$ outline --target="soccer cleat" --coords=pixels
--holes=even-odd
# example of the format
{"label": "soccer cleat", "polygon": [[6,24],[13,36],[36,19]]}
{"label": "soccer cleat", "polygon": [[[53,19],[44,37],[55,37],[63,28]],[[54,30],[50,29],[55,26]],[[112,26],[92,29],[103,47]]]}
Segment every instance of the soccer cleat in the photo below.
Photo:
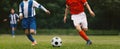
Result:
{"label": "soccer cleat", "polygon": [[89,39],[87,42],[87,45],[91,45],[92,43]]}
{"label": "soccer cleat", "polygon": [[32,46],[38,45],[37,44],[37,42],[35,40],[33,43],[32,41]]}

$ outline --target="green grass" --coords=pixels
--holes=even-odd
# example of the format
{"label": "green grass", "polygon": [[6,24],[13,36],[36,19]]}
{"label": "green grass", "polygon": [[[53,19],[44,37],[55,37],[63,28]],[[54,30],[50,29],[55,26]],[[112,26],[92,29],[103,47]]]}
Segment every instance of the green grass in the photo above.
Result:
{"label": "green grass", "polygon": [[[76,29],[37,29],[37,34],[42,35],[78,35],[78,31],[77,33]],[[120,35],[120,30],[93,30],[89,29],[86,33],[89,35]],[[10,31],[11,33],[10,29],[2,29],[0,32],[0,34],[11,34]],[[24,34],[24,30],[18,29],[17,28],[16,33],[17,35],[21,35],[19,34],[23,35]],[[6,32],[6,30],[7,30],[7,31]]]}
{"label": "green grass", "polygon": [[93,45],[89,46],[86,46],[86,43],[81,37],[77,36],[72,36],[58,35],[57,36],[61,37],[63,41],[63,45],[60,47],[52,47],[50,43],[50,42],[53,36],[54,38],[54,35],[38,35],[34,36],[36,39],[38,43],[39,44],[35,46],[31,46],[31,42],[29,41],[25,35],[17,35],[15,36],[17,37],[13,38],[9,35],[0,35],[0,49],[120,49],[120,36],[89,36],[92,40],[93,41]]}

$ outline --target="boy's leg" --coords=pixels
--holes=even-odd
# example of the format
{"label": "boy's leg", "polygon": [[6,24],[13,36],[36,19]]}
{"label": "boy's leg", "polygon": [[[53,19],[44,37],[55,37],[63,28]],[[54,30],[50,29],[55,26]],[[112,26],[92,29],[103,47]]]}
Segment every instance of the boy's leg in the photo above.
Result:
{"label": "boy's leg", "polygon": [[[89,40],[86,34],[82,29],[83,26],[81,26],[85,24],[81,23],[82,22],[85,20],[86,20],[86,18],[84,12],[76,15],[72,15],[72,17],[71,17],[73,21],[73,23],[75,27],[79,33],[79,34],[83,39],[87,41],[88,40]],[[87,25],[86,24],[86,26],[87,26]]]}
{"label": "boy's leg", "polygon": [[[73,23],[75,27],[79,33],[79,34],[83,39],[87,41],[87,45],[90,45],[92,43],[89,39],[85,32],[83,31],[87,30],[87,26],[88,25],[82,26],[85,24],[80,24],[81,21],[77,20],[73,20]],[[85,26],[86,28],[84,28]],[[86,22],[86,24],[87,24],[87,23]],[[89,41],[90,41],[90,42],[89,43]]]}
{"label": "boy's leg", "polygon": [[12,27],[12,33],[13,39],[15,36],[15,29],[16,28]]}
{"label": "boy's leg", "polygon": [[[86,32],[88,30],[88,23],[87,22],[86,14],[84,13],[81,15],[85,17],[82,20],[84,20],[81,22],[81,25],[82,27],[81,27],[83,31],[82,32]],[[93,43],[90,41],[90,39],[87,39],[88,37],[86,38],[86,41],[87,41],[87,45],[91,45]],[[80,33],[80,34],[84,34],[84,33]],[[85,33],[85,34],[87,34]],[[87,36],[87,35],[86,35]]]}
{"label": "boy's leg", "polygon": [[25,29],[25,33],[30,41],[33,42],[34,42],[34,39],[31,34],[30,34],[28,29]]}
{"label": "boy's leg", "polygon": [[25,30],[26,35],[28,38],[32,43],[32,45],[36,45],[37,44],[35,40],[30,32],[30,30],[28,29]]}
{"label": "boy's leg", "polygon": [[[29,23],[29,30],[28,30],[30,34],[33,33],[35,34],[36,24],[34,16],[33,18],[28,19],[30,20]],[[32,40],[32,45],[36,45],[37,43],[35,39],[33,42]],[[32,38],[32,35],[31,36]]]}
{"label": "boy's leg", "polygon": [[34,16],[32,20],[31,18],[30,27],[30,33],[35,34],[36,34],[36,22]]}
{"label": "boy's leg", "polygon": [[30,29],[30,33],[32,34],[36,34],[36,30],[34,29]]}
{"label": "boy's leg", "polygon": [[88,40],[89,40],[88,36],[86,34],[82,29],[80,25],[76,25],[75,27],[79,33],[79,34],[83,39],[87,41]]}
{"label": "boy's leg", "polygon": [[[28,17],[26,20],[25,17],[22,21],[22,26],[25,30],[25,33],[29,40],[33,43],[35,42],[35,40],[32,36],[30,30],[30,23]],[[33,44],[32,43],[32,45],[33,45]],[[35,44],[34,43],[34,45],[35,45]]]}
{"label": "boy's leg", "polygon": [[11,32],[14,39],[15,36],[15,25],[13,24],[11,24]]}
{"label": "boy's leg", "polygon": [[[30,34],[33,33],[35,34],[35,30],[31,29],[30,30]],[[36,45],[37,43],[35,39],[32,43],[32,45]]]}
{"label": "boy's leg", "polygon": [[78,31],[80,36],[87,42],[87,45],[91,45],[92,43],[84,31],[82,30],[80,25],[77,25],[75,26],[77,30]]}

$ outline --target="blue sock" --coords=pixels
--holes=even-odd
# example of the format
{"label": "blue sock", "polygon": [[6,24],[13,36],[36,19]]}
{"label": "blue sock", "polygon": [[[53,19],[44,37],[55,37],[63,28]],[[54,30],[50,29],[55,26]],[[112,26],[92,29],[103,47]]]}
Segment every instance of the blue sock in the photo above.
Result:
{"label": "blue sock", "polygon": [[30,41],[33,42],[34,42],[34,39],[31,34],[28,34],[27,36]]}
{"label": "blue sock", "polygon": [[12,36],[16,33],[14,32],[16,31],[12,30]]}

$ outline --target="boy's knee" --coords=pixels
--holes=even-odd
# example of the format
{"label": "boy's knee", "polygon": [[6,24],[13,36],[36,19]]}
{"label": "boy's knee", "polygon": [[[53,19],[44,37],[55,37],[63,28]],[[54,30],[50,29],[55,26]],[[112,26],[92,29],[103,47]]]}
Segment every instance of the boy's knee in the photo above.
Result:
{"label": "boy's knee", "polygon": [[28,29],[25,29],[25,34],[28,35],[29,33]]}
{"label": "boy's knee", "polygon": [[79,26],[75,26],[75,27],[77,31],[81,31],[82,30],[80,26],[78,25]]}
{"label": "boy's knee", "polygon": [[34,33],[36,31],[34,29],[30,29],[30,33]]}
{"label": "boy's knee", "polygon": [[87,31],[89,29],[87,28],[83,28],[84,31]]}

